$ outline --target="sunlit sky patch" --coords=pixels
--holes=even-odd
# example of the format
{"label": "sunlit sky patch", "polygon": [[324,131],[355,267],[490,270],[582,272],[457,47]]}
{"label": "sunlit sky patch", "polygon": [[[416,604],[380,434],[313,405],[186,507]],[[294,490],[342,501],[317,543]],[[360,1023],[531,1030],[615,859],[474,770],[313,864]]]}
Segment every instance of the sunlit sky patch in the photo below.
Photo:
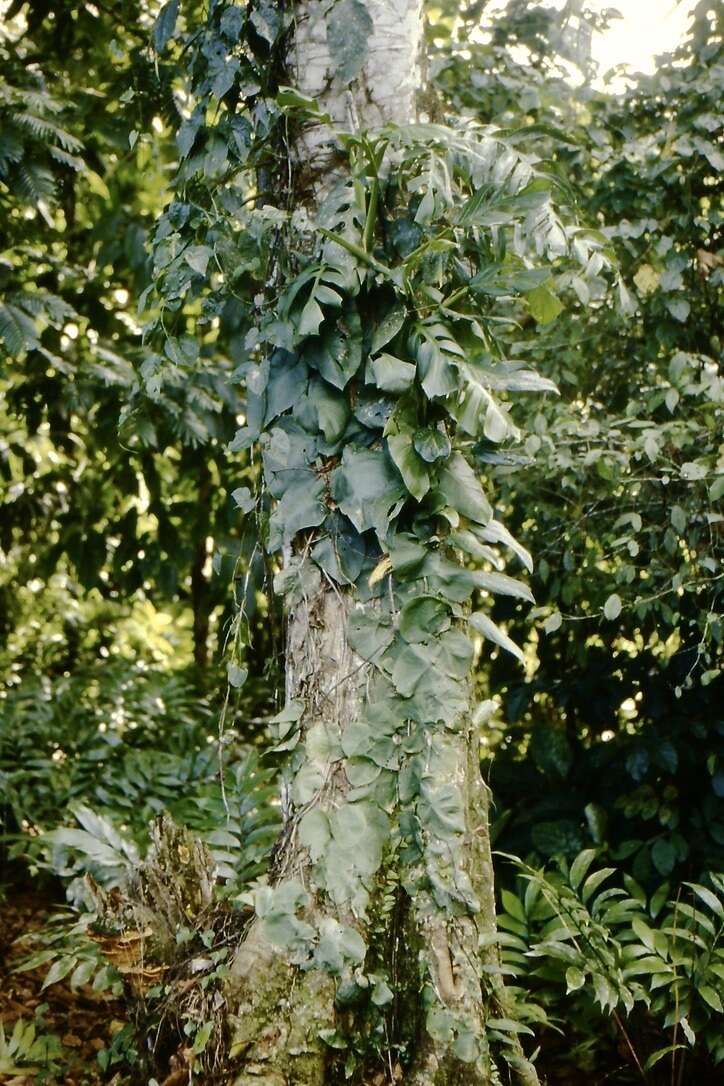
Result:
{"label": "sunlit sky patch", "polygon": [[621,63],[629,65],[632,70],[653,73],[656,55],[672,51],[684,37],[689,21],[689,14],[694,6],[691,0],[684,0],[678,3],[674,0],[589,0],[590,6],[599,11],[614,6],[623,17],[614,21],[609,31],[604,35],[596,35],[592,47],[594,57],[599,64],[602,72]]}

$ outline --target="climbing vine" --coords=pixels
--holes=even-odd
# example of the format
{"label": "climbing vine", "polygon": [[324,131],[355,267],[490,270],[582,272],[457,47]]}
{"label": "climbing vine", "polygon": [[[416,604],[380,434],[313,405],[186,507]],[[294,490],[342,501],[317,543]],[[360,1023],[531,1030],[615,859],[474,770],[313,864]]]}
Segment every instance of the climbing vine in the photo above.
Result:
{"label": "climbing vine", "polygon": [[[510,355],[520,320],[547,324],[561,311],[553,277],[575,267],[577,275],[596,274],[609,262],[604,236],[578,226],[569,212],[567,190],[534,154],[520,150],[527,133],[498,131],[463,119],[361,131],[335,123],[318,103],[280,82],[290,14],[276,7],[211,4],[205,28],[177,28],[178,4],[171,0],[156,23],[156,47],[163,51],[175,37],[185,64],[185,117],[177,135],[180,161],[175,196],[155,231],[147,335],[161,346],[141,377],[150,388],[196,351],[193,333],[228,342],[247,404],[232,450],[261,449],[260,492],[235,491],[242,515],[257,515],[267,552],[279,556],[277,587],[291,613],[327,590],[346,602],[346,639],[357,661],[338,682],[364,683],[359,712],[343,726],[318,717],[303,696],[291,698],[272,722],[274,751],[285,759],[287,817],[308,857],[304,882],[280,860],[276,878],[260,885],[252,900],[268,939],[303,970],[317,968],[337,978],[338,1004],[353,1004],[365,993],[381,1011],[394,999],[394,976],[365,971],[366,944],[354,922],[374,906],[377,872],[392,853],[404,888],[425,914],[442,919],[473,916],[482,908],[466,868],[468,806],[455,737],[470,729],[469,673],[480,641],[522,659],[521,650],[487,614],[490,596],[532,600],[526,583],[503,571],[508,561],[532,570],[531,556],[499,521],[484,483],[485,465],[506,459],[505,444],[519,436],[510,409],[514,392],[556,393],[553,383]],[[476,1061],[484,1051],[479,1023],[454,1010],[428,976],[422,980],[428,1032],[463,1062]],[[297,169],[288,143],[309,125],[322,130],[335,158],[320,199],[311,201],[282,172]],[[355,0],[347,34],[337,4],[329,12],[328,39],[348,83],[364,63],[365,6]],[[331,768],[345,780],[343,801],[324,803]],[[316,922],[308,907],[314,895],[331,904],[330,914]],[[199,317],[193,330],[178,315],[194,299]],[[344,1045],[332,1029],[329,1044]],[[234,681],[244,680],[238,658]]]}

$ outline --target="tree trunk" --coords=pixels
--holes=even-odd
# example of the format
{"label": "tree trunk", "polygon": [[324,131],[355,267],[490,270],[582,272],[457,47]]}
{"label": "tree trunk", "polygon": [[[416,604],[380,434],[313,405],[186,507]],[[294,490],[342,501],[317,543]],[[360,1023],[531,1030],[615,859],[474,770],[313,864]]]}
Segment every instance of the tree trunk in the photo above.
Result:
{"label": "tree trunk", "polygon": [[[479,741],[468,710],[467,679],[461,679],[460,712],[453,725],[430,738],[427,752],[406,752],[403,720],[386,728],[398,767],[392,793],[381,799],[376,823],[368,805],[355,803],[354,726],[361,714],[375,715],[375,666],[355,653],[348,636],[350,619],[376,613],[379,601],[361,602],[352,590],[337,589],[318,576],[311,586],[304,578],[303,546],[291,561],[302,585],[289,612],[286,667],[287,718],[279,721],[281,748],[295,744],[295,757],[282,791],[283,829],[274,854],[269,886],[257,895],[257,914],[234,961],[228,992],[234,1086],[318,1086],[347,1081],[382,1084],[401,1081],[412,1086],[482,1086],[499,1080],[489,1055],[485,1024],[490,1013],[504,1013],[504,997],[494,945],[495,917],[486,789],[479,772]],[[374,129],[387,122],[405,125],[414,120],[419,83],[422,13],[420,0],[367,0],[371,21],[364,64],[349,88],[337,83],[327,38],[326,7],[311,2],[297,4],[289,65],[299,91],[313,98],[339,125],[356,130]],[[427,825],[425,853],[403,868],[399,854],[409,847],[408,817],[415,817],[419,800],[406,800],[399,783],[406,769],[420,768],[439,795],[460,794],[464,821],[456,855],[449,855],[449,843]],[[304,203],[311,212],[334,180],[338,151],[328,143],[329,128],[311,123],[298,135],[292,150],[293,204]],[[459,890],[459,900],[445,912],[433,893],[437,881]],[[519,1081],[537,1083],[535,1071],[517,1050]],[[489,981],[481,988],[480,939],[486,946]],[[292,717],[299,729],[289,741]]]}

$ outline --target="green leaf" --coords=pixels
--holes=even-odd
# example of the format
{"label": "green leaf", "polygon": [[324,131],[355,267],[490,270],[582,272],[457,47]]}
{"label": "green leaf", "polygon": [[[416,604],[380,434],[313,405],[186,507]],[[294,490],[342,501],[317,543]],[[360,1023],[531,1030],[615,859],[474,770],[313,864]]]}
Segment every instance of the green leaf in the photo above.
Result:
{"label": "green leaf", "polygon": [[597,849],[588,849],[581,852],[572,863],[569,872],[569,882],[573,889],[578,889],[597,854]]}
{"label": "green leaf", "polygon": [[527,919],[525,910],[519,898],[512,892],[505,889],[501,891],[501,898],[504,908],[509,915],[523,924],[527,924]]}
{"label": "green leaf", "polygon": [[209,260],[212,254],[212,250],[209,246],[203,245],[194,245],[188,247],[184,253],[184,259],[189,266],[200,275],[205,276]]}
{"label": "green leaf", "polygon": [[388,354],[382,353],[378,357],[371,359],[367,367],[368,381],[370,372],[377,387],[383,391],[398,393],[406,391],[415,379],[416,371],[416,366]]}
{"label": "green leaf", "polygon": [[[616,872],[616,868],[603,868],[593,873],[586,878],[581,889],[581,899],[585,904],[589,900],[599,887],[604,882]],[[594,902],[594,910],[596,906],[596,902]]]}
{"label": "green leaf", "polygon": [[691,310],[690,304],[686,299],[680,298],[666,299],[666,307],[674,318],[679,322],[684,323],[688,320]]}
{"label": "green leaf", "polygon": [[446,433],[438,428],[430,426],[425,428],[416,430],[413,436],[414,447],[419,456],[428,463],[433,463],[441,459],[446,459],[451,453],[451,443]]}
{"label": "green leaf", "polygon": [[342,436],[346,428],[349,418],[349,408],[347,399],[344,394],[320,378],[313,378],[309,386],[309,398],[317,417],[317,423],[326,441],[333,443],[337,442]]}
{"label": "green leaf", "polygon": [[708,985],[699,985],[697,989],[698,995],[714,1010],[721,1014],[724,1010],[721,998],[717,991]]}
{"label": "green leaf", "polygon": [[585,975],[578,967],[572,966],[566,970],[565,978],[566,980],[566,993],[568,994],[581,988],[585,983]]}
{"label": "green leaf", "polygon": [[346,632],[347,640],[355,652],[363,659],[367,661],[377,660],[391,643],[394,637],[394,632],[389,623],[382,620],[378,614],[369,612],[360,608],[352,611],[348,619]]}
{"label": "green leaf", "polygon": [[665,838],[660,838],[654,842],[651,851],[651,858],[658,872],[664,877],[668,875],[673,871],[676,861],[677,856],[676,851],[671,841]]}
{"label": "green leaf", "polygon": [[371,996],[371,1000],[374,1005],[379,1007],[387,1005],[394,1000],[394,993],[387,983],[383,978],[376,978]]}
{"label": "green leaf", "polygon": [[430,645],[419,643],[411,643],[405,645],[395,661],[392,672],[392,680],[399,694],[403,697],[412,697],[418,684],[427,674],[435,662],[439,651],[437,644]]}
{"label": "green leaf", "polygon": [[179,4],[179,0],[169,0],[162,7],[154,25],[154,44],[155,48],[158,53],[162,52],[174,34],[178,15]]}
{"label": "green leaf", "polygon": [[529,551],[516,540],[504,525],[495,519],[491,519],[482,527],[475,527],[475,534],[483,541],[504,545],[511,549],[528,571],[533,573],[533,562]]}
{"label": "green leaf", "polygon": [[384,538],[392,520],[401,507],[404,496],[404,487],[391,462],[383,452],[363,449],[352,446],[345,446],[341,465],[332,473],[331,482],[332,495],[341,512],[350,519],[360,533],[374,528],[380,539]]}
{"label": "green leaf", "polygon": [[567,777],[573,763],[573,751],[563,728],[552,723],[540,722],[533,727],[530,748],[531,754],[536,764],[543,772],[559,778]]}
{"label": "green leaf", "polygon": [[320,117],[328,115],[321,115],[318,104],[315,99],[302,93],[295,88],[287,86],[281,86],[278,92],[276,100],[280,108],[284,110],[299,110]]}
{"label": "green leaf", "polygon": [[235,489],[231,494],[232,499],[237,507],[245,514],[250,512],[255,508],[256,500],[249,488],[244,486]]}
{"label": "green leaf", "polygon": [[52,965],[45,977],[42,986],[42,990],[64,979],[75,967],[77,963],[77,959],[73,956],[68,956],[57,959]]}
{"label": "green leaf", "polygon": [[492,509],[483,491],[480,481],[467,461],[461,453],[454,452],[441,468],[438,483],[438,490],[449,506],[470,520],[484,525],[492,518]]}
{"label": "green leaf", "polygon": [[404,322],[406,314],[404,307],[397,303],[388,312],[373,331],[370,349],[370,353],[374,355],[397,335]]}
{"label": "green leaf", "polygon": [[688,882],[683,884],[688,886],[711,910],[719,919],[724,920],[724,906],[718,897],[712,891],[701,885]]}
{"label": "green leaf", "polygon": [[507,575],[495,572],[473,571],[472,576],[476,587],[497,595],[503,595],[521,599],[531,603],[535,602],[530,588],[522,582]]}
{"label": "green leaf", "polygon": [[362,357],[362,341],[358,318],[349,318],[349,323],[340,319],[338,327],[327,331],[320,337],[312,337],[305,345],[303,353],[305,361],[318,370],[322,377],[339,389],[344,389],[361,365]]}
{"label": "green leaf", "polygon": [[583,842],[580,830],[577,823],[567,819],[561,819],[557,821],[547,821],[534,824],[531,833],[534,846],[542,853],[547,856],[562,854],[578,853]]}
{"label": "green leaf", "polygon": [[348,1046],[348,1039],[339,1031],[331,1027],[327,1027],[319,1030],[318,1035],[324,1044],[336,1050],[344,1051]]}
{"label": "green leaf", "polygon": [[681,465],[680,473],[682,478],[689,482],[699,481],[707,477],[707,468],[703,463],[692,461],[688,461]]}
{"label": "green leaf", "polygon": [[316,335],[324,318],[324,313],[313,295],[309,299],[302,310],[297,327],[298,334],[301,336]]}
{"label": "green leaf", "polygon": [[88,983],[95,972],[96,966],[96,962],[92,959],[87,959],[79,963],[74,970],[70,978],[70,987],[73,990]]}
{"label": "green leaf", "polygon": [[243,687],[248,676],[248,672],[246,668],[240,666],[234,663],[227,664],[227,677],[230,686],[237,689]]}
{"label": "green leaf", "polygon": [[366,954],[366,945],[361,935],[354,928],[340,923],[332,917],[324,917],[319,924],[319,941],[315,951],[314,960],[317,966],[327,972],[337,976],[341,975],[347,964],[357,965],[363,962]]}
{"label": "green leaf", "polygon": [[525,662],[524,654],[517,644],[483,612],[475,612],[470,617],[470,623],[482,636],[496,644],[519,659],[521,663]]}
{"label": "green leaf", "polygon": [[622,602],[620,597],[614,593],[608,597],[604,605],[603,611],[605,618],[611,621],[616,619],[621,614],[622,608]]}
{"label": "green leaf", "polygon": [[396,434],[392,433],[387,436],[387,444],[391,458],[398,469],[408,491],[417,502],[421,501],[430,489],[430,478],[424,463],[414,449],[411,432],[405,431]]}
{"label": "green leaf", "polygon": [[557,610],[546,618],[543,624],[543,629],[546,634],[549,635],[560,629],[562,624],[562,614]]}
{"label": "green leaf", "polygon": [[368,758],[364,757],[351,757],[345,763],[345,772],[351,788],[365,788],[376,780],[380,776],[381,768]]}
{"label": "green leaf", "polygon": [[450,627],[451,620],[449,607],[446,602],[434,596],[428,595],[421,595],[410,600],[401,608],[399,623],[400,634],[409,643],[419,643],[431,640]]}
{"label": "green leaf", "polygon": [[651,1070],[660,1060],[678,1050],[686,1050],[687,1046],[682,1044],[671,1044],[658,1049],[649,1056],[644,1065],[644,1070]]}
{"label": "green leaf", "polygon": [[538,324],[547,324],[553,321],[563,311],[563,306],[558,297],[546,286],[540,285],[525,295],[531,314]]}
{"label": "green leaf", "polygon": [[458,391],[458,381],[453,367],[436,340],[431,336],[427,336],[420,342],[416,353],[422,386],[428,398],[433,399],[447,396]]}
{"label": "green leaf", "polygon": [[366,6],[359,0],[336,0],[327,15],[327,41],[335,78],[344,84],[348,84],[358,76],[367,58],[369,40],[373,32],[374,25]]}
{"label": "green leaf", "polygon": [[16,355],[38,345],[38,339],[34,323],[25,313],[16,306],[0,303],[0,334],[10,355]]}
{"label": "green leaf", "polygon": [[338,308],[342,306],[342,296],[335,290],[323,284],[318,284],[315,289],[314,295],[318,302]]}
{"label": "green leaf", "polygon": [[462,795],[457,785],[453,783],[438,785],[433,780],[425,779],[421,785],[421,795],[418,805],[418,813],[423,823],[437,836],[443,840],[452,840],[465,832],[465,808]]}
{"label": "green leaf", "polygon": [[453,1040],[456,1020],[452,1012],[441,1006],[434,1005],[429,1009],[426,1019],[426,1030],[432,1039],[441,1045],[449,1045]]}
{"label": "green leaf", "polygon": [[479,1038],[472,1029],[458,1027],[457,1034],[452,1046],[452,1052],[456,1059],[463,1063],[472,1064],[477,1060],[480,1054],[480,1043]]}
{"label": "green leaf", "polygon": [[195,1034],[193,1044],[191,1049],[192,1055],[199,1055],[205,1050],[214,1028],[215,1024],[212,1020],[200,1025]]}
{"label": "green leaf", "polygon": [[324,521],[327,511],[325,500],[325,483],[313,471],[304,469],[292,469],[286,478],[286,489],[269,520],[268,545],[271,551],[276,551],[283,545],[290,542],[298,532],[306,528],[318,526]]}

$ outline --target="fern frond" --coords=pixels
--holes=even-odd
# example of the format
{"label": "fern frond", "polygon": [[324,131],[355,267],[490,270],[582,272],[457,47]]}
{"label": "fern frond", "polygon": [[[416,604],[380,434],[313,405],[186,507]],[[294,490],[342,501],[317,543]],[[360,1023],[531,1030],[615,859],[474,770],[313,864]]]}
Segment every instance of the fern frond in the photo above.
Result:
{"label": "fern frond", "polygon": [[10,355],[17,355],[38,345],[38,340],[34,323],[22,310],[12,304],[4,304],[0,302],[0,338],[4,343]]}
{"label": "fern frond", "polygon": [[58,323],[79,318],[77,312],[63,299],[49,292],[24,291],[11,296],[8,301],[33,316],[42,317],[52,323]]}
{"label": "fern frond", "polygon": [[25,88],[18,91],[18,95],[19,101],[34,111],[41,113],[48,113],[56,115],[64,110],[64,104],[51,96],[47,91]]}
{"label": "fern frond", "polygon": [[38,113],[49,113],[55,115],[61,112],[64,108],[64,103],[53,97],[46,91],[42,89],[29,87],[19,87],[13,84],[3,83],[0,87],[0,104],[14,105],[23,108],[29,108]]}
{"label": "fern frond", "polygon": [[83,172],[85,169],[85,164],[82,159],[76,156],[72,155],[58,147],[49,145],[48,149],[51,156],[57,161],[69,167],[77,172]]}
{"label": "fern frond", "polygon": [[29,129],[37,138],[48,141],[54,138],[65,150],[70,152],[82,150],[83,145],[80,140],[57,125],[43,117],[26,111],[21,111],[13,115],[13,119],[16,123]]}
{"label": "fern frond", "polygon": [[52,174],[48,169],[31,162],[24,161],[17,166],[13,172],[13,177],[18,194],[31,204],[36,205],[42,200],[50,199],[53,195],[55,190],[55,184]]}
{"label": "fern frond", "polygon": [[4,177],[8,171],[8,167],[22,160],[24,149],[23,143],[19,134],[3,122],[3,128],[0,132],[0,177]]}

